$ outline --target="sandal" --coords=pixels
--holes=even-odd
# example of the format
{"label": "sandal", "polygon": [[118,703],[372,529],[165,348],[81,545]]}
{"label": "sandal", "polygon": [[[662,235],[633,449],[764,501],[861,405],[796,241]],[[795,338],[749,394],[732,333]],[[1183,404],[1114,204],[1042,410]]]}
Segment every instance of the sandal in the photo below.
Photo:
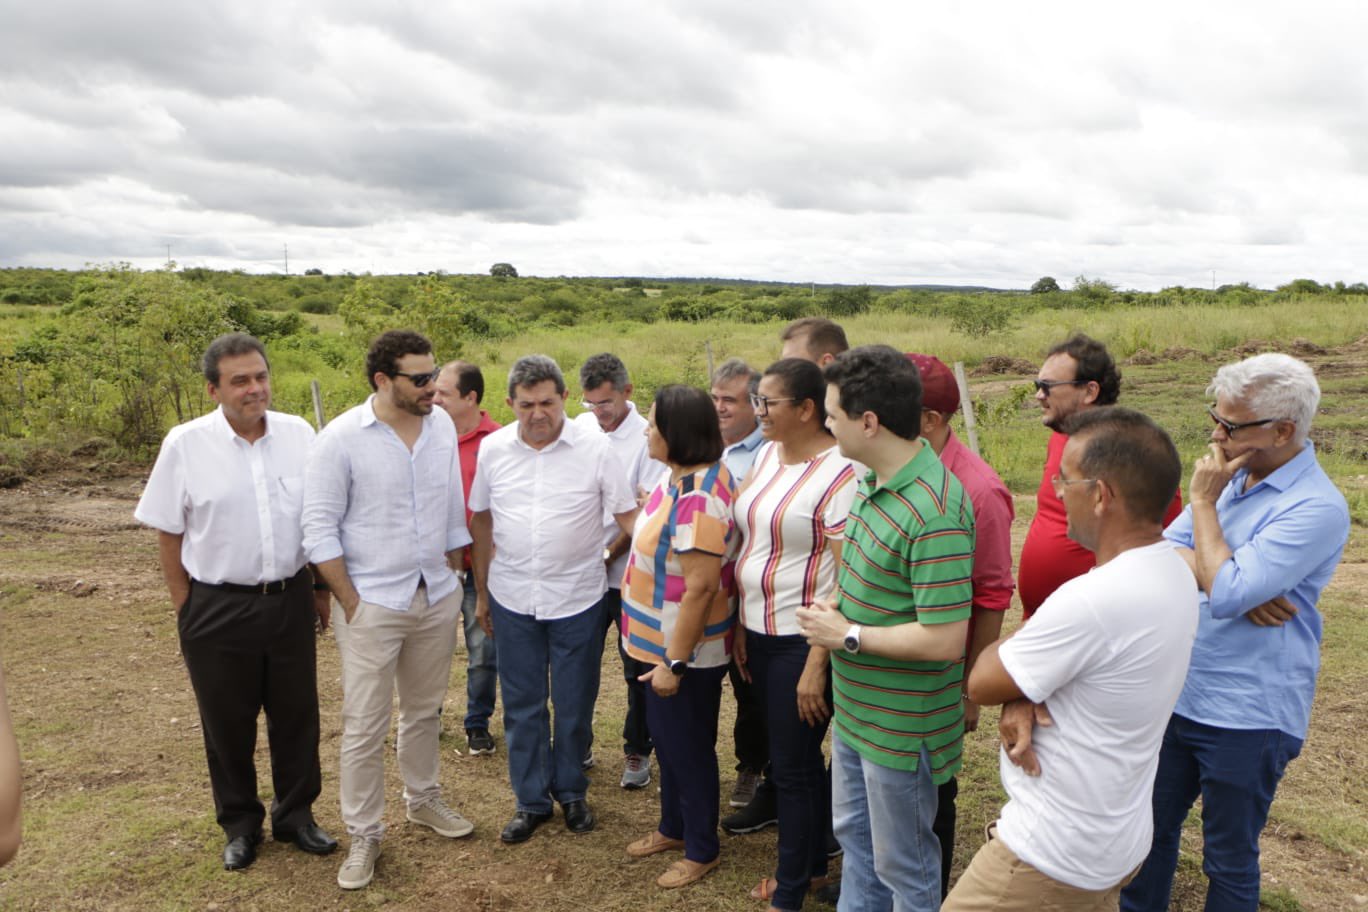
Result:
{"label": "sandal", "polygon": [[682,859],[675,862],[658,878],[657,885],[663,888],[677,888],[691,884],[701,879],[720,865],[720,855],[709,862],[697,862],[687,859]]}
{"label": "sandal", "polygon": [[682,839],[673,839],[665,836],[657,830],[631,843],[626,848],[626,852],[629,856],[640,858],[671,850],[683,849],[686,845]]}

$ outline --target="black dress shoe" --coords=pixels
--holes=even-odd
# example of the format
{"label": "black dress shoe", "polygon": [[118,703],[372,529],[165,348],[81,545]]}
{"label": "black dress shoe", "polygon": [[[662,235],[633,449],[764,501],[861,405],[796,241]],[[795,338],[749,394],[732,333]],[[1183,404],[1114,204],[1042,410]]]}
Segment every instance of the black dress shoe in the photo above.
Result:
{"label": "black dress shoe", "polygon": [[250,835],[237,836],[229,840],[223,852],[223,861],[225,870],[240,870],[248,867],[256,860],[256,849],[262,839],[261,831],[257,831]]}
{"label": "black dress shoe", "polygon": [[524,842],[529,839],[537,827],[552,818],[552,812],[534,812],[518,810],[499,836],[501,841],[507,844],[515,844]]}
{"label": "black dress shoe", "polygon": [[329,836],[317,823],[311,822],[295,830],[275,830],[273,834],[275,841],[293,843],[301,850],[308,853],[318,855],[329,855],[338,848],[338,841]]}
{"label": "black dress shoe", "polygon": [[588,833],[595,828],[596,819],[586,800],[581,799],[563,803],[563,812],[567,829],[573,833],[578,834]]}

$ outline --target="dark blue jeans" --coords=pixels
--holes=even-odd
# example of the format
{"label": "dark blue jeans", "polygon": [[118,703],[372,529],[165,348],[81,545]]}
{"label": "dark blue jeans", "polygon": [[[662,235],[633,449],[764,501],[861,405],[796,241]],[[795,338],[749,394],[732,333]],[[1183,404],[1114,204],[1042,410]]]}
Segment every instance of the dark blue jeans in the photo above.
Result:
{"label": "dark blue jeans", "polygon": [[467,713],[464,720],[464,729],[487,729],[489,720],[495,708],[497,680],[496,649],[495,641],[486,634],[475,618],[476,591],[472,572],[467,572],[464,579],[461,611],[468,655],[467,688]]}
{"label": "dark blue jeans", "polygon": [[677,693],[667,698],[659,697],[648,685],[645,695],[647,721],[654,744],[660,773],[661,813],[659,832],[668,838],[685,840],[685,858],[700,863],[711,862],[719,853],[719,773],[715,746],[721,698],[721,682],[726,674],[726,666],[712,668],[690,668],[684,675]]}
{"label": "dark blue jeans", "polygon": [[1153,797],[1154,835],[1151,850],[1138,875],[1122,892],[1120,907],[1123,912],[1162,912],[1169,907],[1170,892],[1177,863],[1182,825],[1198,794],[1202,796],[1203,869],[1209,881],[1204,912],[1258,912],[1260,875],[1258,841],[1278,784],[1288,763],[1299,754],[1303,741],[1278,730],[1237,730],[1208,726],[1174,714],[1171,718],[1162,743]]}
{"label": "dark blue jeans", "polygon": [[[811,879],[827,875],[826,835],[831,819],[831,801],[822,745],[829,722],[810,727],[798,714],[796,689],[811,649],[801,635],[777,636],[746,632],[748,667],[767,722],[771,771],[777,797],[778,825],[778,859],[775,871],[777,887],[771,904],[777,909],[800,910]],[[826,700],[830,706],[830,678],[828,674]]]}
{"label": "dark blue jeans", "polygon": [[[508,610],[491,596],[489,602],[498,649],[497,660],[499,683],[504,699],[505,732],[510,778],[519,810],[541,813],[551,812],[553,799],[561,804],[585,798],[589,782],[581,766],[589,742],[602,642],[602,601],[571,617],[544,621]],[[554,706],[554,744],[548,698]]]}

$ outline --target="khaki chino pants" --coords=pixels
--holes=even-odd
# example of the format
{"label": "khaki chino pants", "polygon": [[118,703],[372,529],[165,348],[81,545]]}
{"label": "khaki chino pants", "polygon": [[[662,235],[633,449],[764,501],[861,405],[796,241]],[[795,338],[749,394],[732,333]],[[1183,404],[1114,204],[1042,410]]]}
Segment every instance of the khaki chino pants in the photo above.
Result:
{"label": "khaki chino pants", "polygon": [[1020,859],[996,835],[996,823],[987,828],[988,841],[976,854],[942,905],[941,912],[1070,912],[1113,912],[1118,909],[1121,889],[1135,876],[1134,870],[1119,883],[1105,890],[1093,891],[1081,889],[1051,878]]}
{"label": "khaki chino pants", "polygon": [[349,623],[340,612],[335,616],[335,635],[341,660],[343,689],[340,776],[341,816],[351,837],[383,837],[385,739],[389,731],[396,686],[399,705],[397,753],[407,807],[412,809],[438,796],[440,710],[445,699],[460,618],[461,589],[430,605],[426,588],[419,587],[407,611],[395,611],[362,600]]}

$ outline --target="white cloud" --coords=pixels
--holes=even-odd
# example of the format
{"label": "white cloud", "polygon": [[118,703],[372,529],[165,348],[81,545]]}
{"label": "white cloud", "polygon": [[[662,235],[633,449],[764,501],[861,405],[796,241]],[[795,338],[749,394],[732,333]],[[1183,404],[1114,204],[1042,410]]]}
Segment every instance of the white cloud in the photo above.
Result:
{"label": "white cloud", "polygon": [[739,3],[722,0],[511,0],[501,5],[244,0],[226,7],[147,0],[108,5],[52,0],[8,10],[0,53],[0,264],[74,265],[115,258],[155,266],[170,242],[180,263],[276,270],[287,242],[294,262],[329,269],[484,271],[493,260],[513,261],[524,274],[726,275],[801,281],[986,283],[1022,287],[1040,275],[1098,275],[1134,288],[1247,280],[1268,286],[1298,276],[1361,280],[1354,252],[1368,242],[1368,127],[1368,65],[1358,47],[1368,10],[1354,2],[1157,2],[1124,8],[1080,1],[963,4],[946,9],[868,0]]}

